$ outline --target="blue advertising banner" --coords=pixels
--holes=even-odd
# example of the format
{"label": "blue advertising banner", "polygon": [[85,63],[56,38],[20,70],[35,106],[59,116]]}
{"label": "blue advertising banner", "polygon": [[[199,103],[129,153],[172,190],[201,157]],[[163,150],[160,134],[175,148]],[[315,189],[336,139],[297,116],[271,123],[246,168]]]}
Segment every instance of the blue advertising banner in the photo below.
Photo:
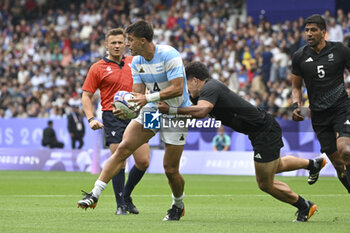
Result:
{"label": "blue advertising banner", "polygon": [[[33,148],[39,149],[44,147],[41,144],[43,129],[47,127],[47,123],[49,119],[38,118],[28,118],[24,119],[20,118],[14,118],[12,119],[0,119],[0,148]],[[67,123],[67,119],[51,119],[53,122],[53,127],[56,133],[58,140],[64,143],[64,149],[71,149],[71,139],[68,130]],[[84,120],[85,128],[84,145],[82,149],[87,149],[92,148],[96,140],[103,140],[103,130],[98,130],[94,131],[88,127],[90,126],[85,118]],[[160,142],[158,134],[149,141],[151,146],[159,146]]]}
{"label": "blue advertising banner", "polygon": [[336,0],[332,0],[322,1],[321,5],[319,0],[309,0],[305,1],[301,0],[290,0],[286,1],[274,0],[263,0],[265,1],[257,0],[247,0],[247,15],[252,16],[256,23],[258,23],[260,18],[263,17],[273,24],[280,22],[284,23],[287,20],[298,20],[299,17],[303,17],[305,18],[313,14],[324,14],[326,10],[330,11],[333,16],[336,8]]}
{"label": "blue advertising banner", "polygon": [[[47,125],[48,119],[32,118],[26,119],[0,119],[0,148],[25,148],[40,149],[44,147],[41,144],[43,130]],[[310,120],[300,122],[296,122],[283,120],[279,120],[282,129],[284,146],[281,150],[286,152],[291,151],[320,152],[320,147],[312,128]],[[199,150],[203,151],[212,150],[212,143],[213,137],[217,134],[216,129],[201,129],[189,128],[188,136],[185,147],[186,150]],[[252,146],[247,136],[233,131],[232,129],[226,127],[226,133],[231,139],[230,151],[252,151]],[[56,133],[58,140],[64,142],[65,146],[64,149],[71,149],[71,141],[67,126],[67,119],[53,119],[53,127]],[[94,148],[98,140],[102,140],[99,144],[102,149],[103,143],[103,131],[99,130],[94,131],[89,128],[88,123],[85,118],[86,133],[84,139],[84,145],[82,149],[89,149]],[[160,134],[156,134],[150,141],[150,146],[158,147],[162,145],[160,141]]]}
{"label": "blue advertising banner", "polygon": [[[39,170],[50,171],[54,170],[65,171],[88,172],[92,172],[93,166],[93,159],[95,151],[92,149],[87,150],[37,149],[0,149],[0,170]],[[180,172],[183,174],[198,174],[221,175],[255,175],[253,156],[253,152],[243,151],[227,151],[223,152],[205,151],[192,151],[184,150],[180,162]],[[164,150],[152,150],[150,165],[147,171],[149,173],[164,173],[163,162]],[[98,168],[95,172],[99,173],[110,156],[109,149],[99,150],[98,164],[96,164]],[[312,159],[321,156],[317,153],[295,152],[286,154],[282,153],[282,156],[288,155],[292,155],[303,158]],[[329,161],[320,173],[323,176],[336,176],[336,172]],[[308,171],[304,169],[278,174],[285,176],[308,176]],[[127,160],[126,173],[130,170],[135,163],[131,155]]]}

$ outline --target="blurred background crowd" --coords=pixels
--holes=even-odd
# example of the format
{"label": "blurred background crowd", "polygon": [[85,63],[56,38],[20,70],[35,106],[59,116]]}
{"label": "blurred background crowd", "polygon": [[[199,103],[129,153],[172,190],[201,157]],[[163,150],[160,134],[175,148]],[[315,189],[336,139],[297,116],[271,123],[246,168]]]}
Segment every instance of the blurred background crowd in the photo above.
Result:
{"label": "blurred background crowd", "polygon": [[[221,81],[238,94],[253,104],[267,110],[275,116],[284,119],[291,119],[291,82],[289,78],[291,63],[291,55],[306,43],[303,33],[304,18],[300,17],[298,20],[281,22],[273,25],[262,16],[257,23],[245,13],[244,0],[227,1],[223,0],[189,1],[163,0],[136,0],[132,1],[108,0],[95,1],[91,0],[58,1],[36,0],[2,0],[0,4],[0,117],[9,118],[43,117],[54,118],[68,117],[72,106],[81,106],[80,97],[82,92],[81,88],[89,67],[105,55],[104,36],[107,30],[117,27],[126,27],[141,17],[154,24],[154,42],[158,44],[169,44],[176,48],[181,54],[185,64],[191,61],[201,61],[207,65],[213,78]],[[338,10],[336,15],[331,15],[329,11],[323,12],[328,24],[327,38],[330,41],[340,41],[350,46],[350,11],[346,16],[342,10]],[[344,73],[347,90],[350,90],[350,74]],[[306,93],[304,94],[304,105],[309,106]],[[96,109],[99,106],[96,97]]]}

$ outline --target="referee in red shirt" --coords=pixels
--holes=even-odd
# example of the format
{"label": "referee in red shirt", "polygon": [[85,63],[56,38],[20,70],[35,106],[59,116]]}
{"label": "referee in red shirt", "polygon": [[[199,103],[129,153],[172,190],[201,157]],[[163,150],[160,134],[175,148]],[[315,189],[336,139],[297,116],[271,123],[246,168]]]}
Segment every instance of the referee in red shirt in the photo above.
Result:
{"label": "referee in red shirt", "polygon": [[[90,128],[94,130],[104,128],[105,142],[113,155],[122,139],[124,131],[130,120],[122,120],[114,116],[112,112],[113,108],[111,104],[113,102],[114,94],[118,91],[132,91],[133,80],[130,65],[132,61],[133,57],[123,55],[125,47],[125,35],[123,28],[116,28],[108,31],[105,37],[105,46],[109,54],[91,66],[83,85],[82,103],[84,111],[89,123]],[[140,181],[149,165],[150,156],[149,147],[146,142],[133,153],[135,164],[129,173],[128,180],[124,187],[125,177],[125,163],[123,169],[112,179],[117,205],[116,215],[125,215],[129,212],[135,214],[139,213],[133,203],[130,195],[136,184]],[[103,114],[102,115],[103,124],[94,118],[92,98],[97,89],[100,89],[101,102]]]}

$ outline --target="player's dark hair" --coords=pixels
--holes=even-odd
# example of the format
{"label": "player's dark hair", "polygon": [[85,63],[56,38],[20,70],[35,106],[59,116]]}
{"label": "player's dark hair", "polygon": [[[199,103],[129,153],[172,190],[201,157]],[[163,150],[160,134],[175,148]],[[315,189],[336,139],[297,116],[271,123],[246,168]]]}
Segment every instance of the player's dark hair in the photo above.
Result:
{"label": "player's dark hair", "polygon": [[204,81],[202,80],[210,79],[210,75],[207,66],[200,62],[192,62],[188,64],[187,64],[185,68],[186,76],[188,80],[194,79],[192,78],[195,77],[198,79]]}
{"label": "player's dark hair", "polygon": [[123,35],[123,37],[125,37],[125,33],[123,28],[115,28],[111,29],[107,32],[105,36],[105,40],[107,41],[109,36]]}
{"label": "player's dark hair", "polygon": [[147,22],[143,20],[140,20],[128,26],[126,30],[126,33],[131,34],[136,37],[140,37],[138,38],[145,37],[148,42],[152,42],[153,36],[153,28],[152,24]]}
{"label": "player's dark hair", "polygon": [[325,20],[322,16],[318,14],[313,14],[315,15],[312,15],[307,18],[306,19],[304,23],[304,27],[305,26],[308,24],[316,24],[321,30],[325,30],[326,28],[326,24]]}

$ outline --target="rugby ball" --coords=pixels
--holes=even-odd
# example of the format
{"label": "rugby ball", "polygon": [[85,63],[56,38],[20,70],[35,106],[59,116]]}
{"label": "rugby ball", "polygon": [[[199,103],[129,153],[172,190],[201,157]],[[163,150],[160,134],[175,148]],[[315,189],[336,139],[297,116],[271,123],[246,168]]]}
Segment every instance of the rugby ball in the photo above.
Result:
{"label": "rugby ball", "polygon": [[139,113],[139,108],[137,104],[133,102],[130,102],[128,101],[135,98],[133,94],[127,91],[118,91],[114,96],[114,103],[115,107],[121,109],[124,114],[124,115],[119,116],[118,118],[123,120],[128,119],[132,119],[137,117]]}

